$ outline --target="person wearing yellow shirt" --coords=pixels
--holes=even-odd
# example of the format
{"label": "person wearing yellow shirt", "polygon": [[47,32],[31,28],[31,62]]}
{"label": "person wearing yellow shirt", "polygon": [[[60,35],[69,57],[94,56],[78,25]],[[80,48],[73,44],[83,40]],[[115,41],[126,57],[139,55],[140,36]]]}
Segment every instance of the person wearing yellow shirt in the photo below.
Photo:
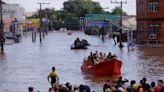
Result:
{"label": "person wearing yellow shirt", "polygon": [[[59,81],[59,79],[56,72],[55,67],[52,67],[52,70],[49,74],[47,78],[48,82],[52,83],[50,84],[52,85],[58,81]],[[51,77],[51,81],[49,80]]]}

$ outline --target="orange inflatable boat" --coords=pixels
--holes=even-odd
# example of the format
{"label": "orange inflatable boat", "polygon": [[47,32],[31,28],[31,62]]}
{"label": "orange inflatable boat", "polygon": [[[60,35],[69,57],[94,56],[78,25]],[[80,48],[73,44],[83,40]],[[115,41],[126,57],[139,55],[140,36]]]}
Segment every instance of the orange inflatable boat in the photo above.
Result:
{"label": "orange inflatable boat", "polygon": [[122,62],[116,59],[112,59],[110,60],[102,60],[100,63],[96,64],[95,63],[92,67],[92,62],[93,61],[89,60],[84,61],[82,66],[81,67],[82,72],[89,74],[92,74],[98,76],[111,76],[116,75],[114,76],[121,75],[121,70]]}

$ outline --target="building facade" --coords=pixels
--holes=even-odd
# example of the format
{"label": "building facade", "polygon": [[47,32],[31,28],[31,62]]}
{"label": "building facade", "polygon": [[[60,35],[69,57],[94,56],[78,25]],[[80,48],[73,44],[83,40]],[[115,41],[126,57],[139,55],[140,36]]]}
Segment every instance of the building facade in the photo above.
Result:
{"label": "building facade", "polygon": [[164,44],[164,0],[136,0],[137,12],[137,43],[140,44]]}
{"label": "building facade", "polygon": [[18,4],[3,4],[2,8],[3,6],[3,16],[4,30],[5,30],[9,31],[10,29],[9,30],[11,23],[11,22],[15,20],[15,17],[17,19],[19,24],[23,24],[25,19],[24,13],[25,11],[25,9]]}

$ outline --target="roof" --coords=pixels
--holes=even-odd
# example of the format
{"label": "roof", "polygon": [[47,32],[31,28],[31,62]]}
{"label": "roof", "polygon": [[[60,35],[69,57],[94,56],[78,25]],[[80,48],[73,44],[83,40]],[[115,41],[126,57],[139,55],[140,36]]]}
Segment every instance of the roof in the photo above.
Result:
{"label": "roof", "polygon": [[135,30],[136,30],[136,26],[137,24],[136,20],[136,16],[124,16],[122,22],[123,26],[130,29]]}

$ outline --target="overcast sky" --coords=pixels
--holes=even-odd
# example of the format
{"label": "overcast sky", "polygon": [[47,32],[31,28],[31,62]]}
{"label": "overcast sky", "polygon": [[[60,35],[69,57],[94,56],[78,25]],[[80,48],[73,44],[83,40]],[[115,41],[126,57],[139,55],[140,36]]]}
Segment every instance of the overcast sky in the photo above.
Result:
{"label": "overcast sky", "polygon": [[[6,2],[9,3],[14,4],[18,4],[17,3],[24,7],[26,12],[33,12],[37,10],[38,8],[39,10],[39,4],[38,6],[37,2],[50,2],[50,4],[48,5],[43,5],[43,8],[50,7],[50,8],[53,7],[58,10],[62,8],[63,6],[63,2],[68,0],[1,0]],[[130,15],[135,15],[136,13],[136,0],[127,0],[127,4],[123,4],[123,10],[125,11]],[[100,3],[103,9],[104,7],[105,11],[111,11],[111,8],[112,10],[115,6],[119,6],[121,4],[111,4],[110,2],[111,0],[92,0],[92,1],[96,1]],[[111,1],[121,1],[119,0],[113,0]]]}

